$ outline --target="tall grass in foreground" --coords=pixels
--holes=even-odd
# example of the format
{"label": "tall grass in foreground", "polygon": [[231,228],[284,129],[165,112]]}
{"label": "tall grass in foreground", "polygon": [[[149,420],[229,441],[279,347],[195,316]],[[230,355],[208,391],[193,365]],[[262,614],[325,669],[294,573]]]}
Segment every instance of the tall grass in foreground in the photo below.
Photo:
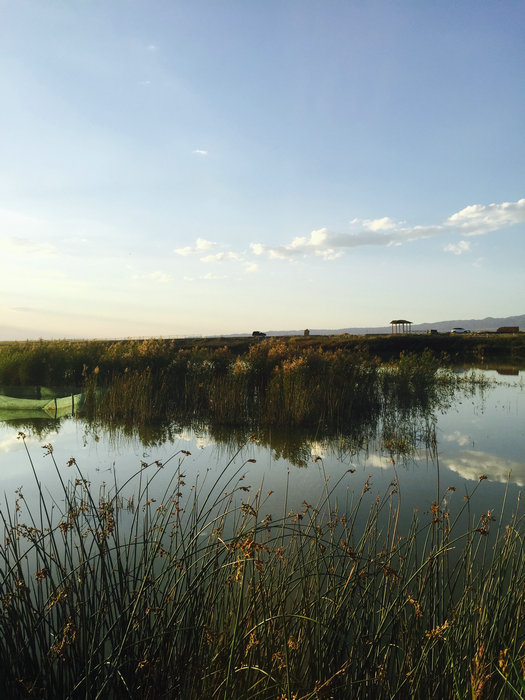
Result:
{"label": "tall grass in foreground", "polygon": [[[345,504],[335,502],[336,485],[327,487],[319,502],[292,509],[287,494],[282,494],[278,511],[269,516],[271,493],[251,492],[243,477],[244,465],[227,464],[218,476],[210,471],[190,488],[185,482],[183,452],[161,463],[144,464],[131,480],[94,492],[73,459],[67,463],[74,476],[66,482],[49,446],[48,451],[63,487],[63,503],[49,504],[42,490],[35,506],[28,505],[20,491],[13,506],[6,502],[1,511],[5,531],[1,545],[0,675],[7,698],[248,698],[300,700],[319,698],[512,698],[525,694],[524,591],[523,521],[516,510],[506,522],[487,513],[461,531],[446,509],[444,493],[421,521],[416,515],[407,533],[397,530],[402,498],[395,478],[384,496],[374,499],[368,482]],[[155,477],[170,470],[171,479],[164,493],[155,493]]]}

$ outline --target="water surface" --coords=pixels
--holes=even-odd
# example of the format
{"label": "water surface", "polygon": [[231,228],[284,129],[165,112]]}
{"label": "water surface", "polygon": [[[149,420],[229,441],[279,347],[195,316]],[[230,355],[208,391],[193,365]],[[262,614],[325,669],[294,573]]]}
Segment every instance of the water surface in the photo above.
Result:
{"label": "water surface", "polygon": [[[515,507],[525,480],[525,372],[504,375],[492,370],[483,372],[488,385],[459,393],[450,405],[432,413],[387,417],[366,434],[352,437],[350,431],[335,438],[323,436],[322,430],[283,435],[266,430],[244,431],[205,426],[181,427],[176,422],[159,430],[153,426],[146,440],[144,431],[114,429],[73,416],[32,418],[19,414],[0,421],[0,489],[11,503],[20,487],[28,500],[36,490],[31,461],[50,501],[56,500],[59,506],[61,494],[49,446],[63,479],[75,477],[74,468],[66,465],[73,456],[83,474],[96,487],[105,482],[110,488],[116,479],[120,485],[134,473],[156,474],[151,490],[160,498],[175,469],[182,468],[188,492],[192,484],[211,484],[226,466],[224,489],[231,474],[245,475],[243,483],[252,490],[242,492],[247,499],[258,489],[272,493],[265,506],[272,513],[282,513],[283,509],[299,509],[304,501],[315,505],[331,490],[331,504],[342,510],[362,496],[367,504],[395,489],[395,504],[401,498],[401,525],[407,526],[416,508],[423,517],[436,501],[453,514],[465,510],[466,501],[472,523],[488,510],[499,518],[506,494],[506,518]],[[156,460],[165,466],[159,469],[153,464]]]}

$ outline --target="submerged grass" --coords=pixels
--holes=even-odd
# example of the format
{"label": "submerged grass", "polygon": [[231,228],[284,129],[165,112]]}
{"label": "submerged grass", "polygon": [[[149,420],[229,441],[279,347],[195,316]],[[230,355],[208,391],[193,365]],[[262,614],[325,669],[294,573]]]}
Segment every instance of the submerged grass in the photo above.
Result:
{"label": "submerged grass", "polygon": [[[218,475],[209,472],[190,487],[185,482],[184,453],[179,452],[164,463],[143,464],[134,477],[123,484],[114,483],[98,492],[88,484],[74,459],[68,461],[74,477],[67,481],[48,446],[63,492],[63,502],[49,504],[33,470],[40,494],[34,506],[19,492],[13,506],[6,501],[0,512],[5,530],[0,549],[0,672],[8,698],[194,698],[310,700],[321,698],[522,698],[525,692],[523,520],[516,507],[508,521],[495,521],[491,512],[462,529],[446,510],[446,494],[438,494],[427,518],[415,516],[407,532],[399,531],[401,496],[395,477],[383,498],[373,498],[368,481],[345,505],[336,500],[337,485],[325,480],[325,490],[318,503],[293,507],[287,494],[282,494],[279,513],[268,514],[276,496],[259,490],[252,494],[243,477],[246,464],[228,463]],[[169,485],[157,494],[154,479],[171,469]],[[464,505],[467,516],[471,492]]]}

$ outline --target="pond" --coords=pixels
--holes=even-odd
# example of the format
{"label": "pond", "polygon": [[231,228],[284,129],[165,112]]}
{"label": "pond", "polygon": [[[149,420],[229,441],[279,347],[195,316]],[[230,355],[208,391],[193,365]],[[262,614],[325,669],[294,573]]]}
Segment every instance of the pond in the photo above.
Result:
{"label": "pond", "polygon": [[[525,372],[478,371],[478,383],[467,382],[446,405],[425,413],[410,410],[406,414],[385,416],[376,424],[327,438],[322,431],[284,433],[270,430],[236,430],[201,424],[150,426],[149,430],[120,429],[73,416],[30,418],[17,412],[4,412],[0,424],[0,488],[12,502],[19,487],[27,499],[36,489],[30,461],[50,500],[57,498],[58,476],[46,445],[52,445],[53,457],[64,480],[76,476],[66,465],[73,456],[83,476],[93,485],[123,483],[148,463],[148,475],[156,471],[154,490],[159,498],[181,460],[187,486],[211,482],[227,467],[222,478],[225,489],[231,475],[243,476],[246,488],[272,494],[265,507],[274,513],[286,508],[299,510],[304,501],[315,506],[330,492],[331,506],[342,510],[361,496],[371,503],[395,490],[401,505],[400,524],[407,527],[415,509],[426,515],[434,502],[454,514],[467,511],[473,524],[489,510],[498,520],[505,503],[506,515],[516,506],[519,492],[525,484]],[[22,431],[26,436],[23,441],[18,434]],[[166,466],[157,470],[156,462]]]}

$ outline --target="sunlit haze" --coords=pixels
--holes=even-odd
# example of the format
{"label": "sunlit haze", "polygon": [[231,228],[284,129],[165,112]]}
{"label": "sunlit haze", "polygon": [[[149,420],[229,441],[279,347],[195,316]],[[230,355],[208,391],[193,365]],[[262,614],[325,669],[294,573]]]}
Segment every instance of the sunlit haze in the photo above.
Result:
{"label": "sunlit haze", "polygon": [[525,313],[525,205],[525,12],[522,0],[443,2],[412,1],[212,0],[94,0],[87,2],[0,0],[0,339],[208,335],[287,329],[385,326],[393,318],[406,318],[416,323]]}

